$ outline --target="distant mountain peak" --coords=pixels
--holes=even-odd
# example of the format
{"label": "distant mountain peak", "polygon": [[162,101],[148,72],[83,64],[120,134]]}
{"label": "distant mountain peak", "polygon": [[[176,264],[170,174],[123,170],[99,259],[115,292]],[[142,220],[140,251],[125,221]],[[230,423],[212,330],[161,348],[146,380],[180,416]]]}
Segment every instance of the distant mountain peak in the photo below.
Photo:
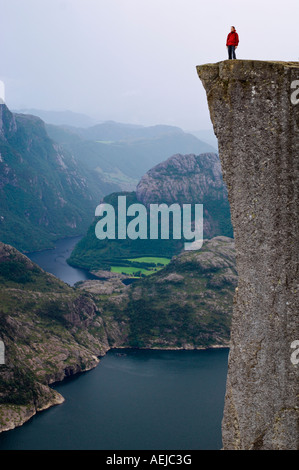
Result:
{"label": "distant mountain peak", "polygon": [[82,113],[79,113],[67,110],[62,111],[33,109],[21,109],[19,110],[14,110],[15,113],[22,114],[27,114],[34,115],[40,117],[44,121],[49,124],[60,125],[65,125],[77,127],[87,128],[93,126],[98,122],[96,120]]}
{"label": "distant mountain peak", "polygon": [[9,110],[7,106],[3,103],[4,104],[0,104],[0,138],[4,139],[5,140],[15,133],[17,129],[17,126],[15,117],[13,113]]}

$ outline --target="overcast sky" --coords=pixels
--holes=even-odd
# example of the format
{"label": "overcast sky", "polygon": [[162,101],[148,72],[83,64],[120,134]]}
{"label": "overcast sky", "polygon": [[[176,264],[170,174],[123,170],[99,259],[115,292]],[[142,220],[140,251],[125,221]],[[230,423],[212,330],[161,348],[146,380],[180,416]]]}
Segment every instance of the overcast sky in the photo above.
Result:
{"label": "overcast sky", "polygon": [[85,113],[100,120],[112,120],[146,125],[161,124],[177,125],[187,130],[206,129],[211,127],[204,92],[196,73],[196,65],[226,59],[226,38],[231,25],[235,25],[241,39],[236,57],[247,59],[299,60],[298,22],[299,0],[270,1],[256,0],[245,1],[201,0],[0,0],[0,80],[4,81],[6,89],[6,102],[11,109],[32,108],[51,110],[68,110]]}

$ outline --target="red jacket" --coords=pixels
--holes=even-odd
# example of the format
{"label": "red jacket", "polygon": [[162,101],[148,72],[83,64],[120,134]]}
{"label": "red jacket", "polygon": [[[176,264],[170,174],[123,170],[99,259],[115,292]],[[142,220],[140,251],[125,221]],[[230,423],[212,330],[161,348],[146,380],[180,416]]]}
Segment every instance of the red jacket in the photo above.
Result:
{"label": "red jacket", "polygon": [[226,45],[227,46],[231,45],[232,46],[238,46],[239,40],[239,39],[238,35],[236,31],[232,32],[231,31],[228,35]]}

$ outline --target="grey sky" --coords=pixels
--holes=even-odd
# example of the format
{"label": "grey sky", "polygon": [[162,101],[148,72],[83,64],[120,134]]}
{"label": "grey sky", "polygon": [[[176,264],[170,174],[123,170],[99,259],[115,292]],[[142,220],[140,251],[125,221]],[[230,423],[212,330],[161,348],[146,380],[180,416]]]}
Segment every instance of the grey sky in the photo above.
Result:
{"label": "grey sky", "polygon": [[241,39],[236,57],[247,59],[299,60],[298,29],[298,0],[271,1],[253,0],[248,1],[198,0],[0,0],[0,79],[5,82],[7,103],[10,108],[34,108],[56,110],[69,110],[86,113],[100,120],[113,120],[147,125],[156,124],[172,124],[191,130],[209,128],[210,124],[204,91],[196,74],[195,66],[207,62],[215,62],[226,59],[225,41],[231,25],[235,25]]}

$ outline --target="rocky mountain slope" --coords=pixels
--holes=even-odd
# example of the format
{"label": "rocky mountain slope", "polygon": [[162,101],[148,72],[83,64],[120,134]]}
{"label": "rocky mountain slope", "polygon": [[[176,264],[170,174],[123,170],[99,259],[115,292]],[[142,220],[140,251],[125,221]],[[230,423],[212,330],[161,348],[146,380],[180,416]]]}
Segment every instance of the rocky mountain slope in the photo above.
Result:
{"label": "rocky mountain slope", "polygon": [[232,227],[230,221],[230,211],[227,194],[227,190],[222,178],[221,164],[218,155],[214,153],[205,153],[198,155],[182,155],[178,154],[157,165],[146,173],[141,179],[136,189],[136,199],[147,207],[151,204],[158,204],[163,202],[169,205],[173,203],[186,204],[204,204],[204,237],[211,238],[216,235],[232,236]]}
{"label": "rocky mountain slope", "polygon": [[[199,155],[174,155],[148,172],[140,181],[135,192],[125,193],[116,193],[106,196],[103,200],[115,208],[116,216],[116,225],[118,220],[117,205],[119,195],[127,195],[127,206],[136,203],[141,203],[148,207],[150,203],[168,204],[179,203],[182,207],[184,203],[193,204],[204,204],[204,238],[210,238],[220,235],[232,237],[233,233],[230,218],[230,212],[226,188],[222,179],[219,159],[216,154],[203,154]],[[86,235],[76,246],[69,260],[70,264],[90,270],[107,269],[115,264],[125,266],[133,265],[127,260],[131,258],[151,256],[165,256],[171,258],[174,254],[178,254],[184,247],[184,239],[174,241],[170,230],[170,240],[153,240],[149,239],[100,240],[95,237],[95,226],[99,218],[95,218]],[[148,212],[148,229],[150,225],[149,210]]]}
{"label": "rocky mountain slope", "polygon": [[34,116],[11,113],[4,103],[0,107],[0,241],[12,244],[23,251],[32,251],[49,247],[56,239],[84,233],[89,224],[95,208],[104,194],[119,187],[115,185],[108,185],[102,181],[99,176],[89,171],[82,163],[78,163],[73,157],[48,137],[43,121]]}
{"label": "rocky mountain slope", "polygon": [[49,385],[66,377],[95,367],[101,358],[111,347],[194,348],[228,346],[233,294],[237,277],[235,268],[233,240],[224,237],[218,237],[205,243],[203,249],[198,252],[183,253],[158,273],[127,287],[114,277],[109,282],[89,281],[73,288],[45,272],[11,246],[0,243],[0,340],[5,344],[5,364],[0,366],[0,432],[21,425],[37,412],[63,401],[63,397],[53,390]]}
{"label": "rocky mountain slope", "polygon": [[85,281],[79,285],[80,289],[86,290],[92,293],[101,300],[104,321],[112,317],[121,322],[129,322],[128,335],[122,345],[128,347],[152,348],[193,349],[211,347],[227,346],[229,341],[233,296],[237,281],[237,274],[235,266],[234,243],[232,239],[225,237],[218,237],[205,241],[201,250],[197,251],[184,252],[173,258],[169,264],[158,272],[135,282],[129,286],[125,286],[118,280],[113,278],[108,281]]}
{"label": "rocky mountain slope", "polygon": [[[48,385],[65,377],[95,367],[99,361],[98,357],[103,356],[110,347],[99,309],[90,295],[73,289],[53,276],[45,272],[11,246],[0,243],[0,340],[5,344],[5,364],[0,366],[0,431],[10,429],[23,423],[38,411],[63,401],[62,397]],[[118,335],[117,327],[114,327],[114,336]]]}
{"label": "rocky mountain slope", "polygon": [[239,276],[238,289],[234,305],[227,386],[223,426],[223,444],[225,449],[299,450],[299,403],[298,398],[299,366],[291,360],[293,342],[299,339],[298,317],[299,305],[298,277],[299,267],[299,138],[299,105],[297,101],[299,68],[298,63],[233,60],[198,67],[198,73],[207,93],[211,117],[218,140],[224,178],[228,188],[235,236],[237,267]]}

